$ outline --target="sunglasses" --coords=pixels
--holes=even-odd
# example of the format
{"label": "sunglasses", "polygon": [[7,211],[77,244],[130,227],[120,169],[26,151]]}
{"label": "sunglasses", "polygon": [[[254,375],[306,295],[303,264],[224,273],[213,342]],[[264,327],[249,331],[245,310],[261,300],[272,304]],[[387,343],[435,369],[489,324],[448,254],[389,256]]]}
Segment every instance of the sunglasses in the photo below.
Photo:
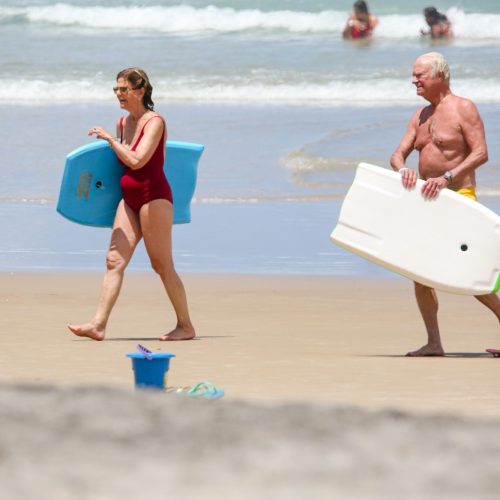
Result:
{"label": "sunglasses", "polygon": [[121,87],[113,87],[113,91],[116,95],[119,92],[123,94],[126,94],[130,91],[139,89],[136,87],[137,88]]}

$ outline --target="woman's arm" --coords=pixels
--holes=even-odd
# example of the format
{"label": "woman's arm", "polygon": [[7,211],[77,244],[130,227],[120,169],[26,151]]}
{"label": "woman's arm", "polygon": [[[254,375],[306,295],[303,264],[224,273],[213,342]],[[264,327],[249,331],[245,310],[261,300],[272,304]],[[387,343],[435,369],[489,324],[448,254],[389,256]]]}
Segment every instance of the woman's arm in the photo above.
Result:
{"label": "woman's arm", "polygon": [[351,29],[354,25],[354,17],[352,16],[350,16],[346,23],[346,24],[342,33],[342,35],[344,39],[349,38],[351,38]]}
{"label": "woman's arm", "polygon": [[[96,137],[107,141],[120,160],[127,166],[134,170],[140,169],[150,160],[160,141],[165,127],[163,118],[159,115],[156,115],[148,121],[144,127],[143,132],[143,136],[135,151],[131,150],[128,145],[122,144],[116,137],[111,135],[103,127],[96,126],[89,130],[89,135],[96,135]],[[119,123],[117,126],[117,135],[119,135]]]}

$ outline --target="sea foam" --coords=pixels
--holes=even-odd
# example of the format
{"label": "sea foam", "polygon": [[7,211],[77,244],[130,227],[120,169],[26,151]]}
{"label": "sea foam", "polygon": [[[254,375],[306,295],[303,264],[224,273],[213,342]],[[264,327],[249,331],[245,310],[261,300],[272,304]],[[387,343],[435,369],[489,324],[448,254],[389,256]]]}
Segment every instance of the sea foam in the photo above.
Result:
{"label": "sea foam", "polygon": [[[49,6],[0,7],[0,24],[15,24],[24,23],[85,30],[142,31],[181,35],[278,31],[289,33],[340,33],[346,21],[346,11],[326,10],[318,12],[310,12],[287,10],[264,11],[257,9],[245,9],[241,10],[211,6],[200,8],[184,5],[167,7],[159,6],[122,6],[106,7],[94,6],[82,7],[61,3]],[[457,38],[476,40],[500,40],[500,14],[465,13],[462,9],[453,7],[445,11],[453,24],[453,30]],[[376,30],[376,36],[389,39],[405,39],[418,38],[421,29],[426,27],[421,13],[401,15],[379,15],[380,23]]]}
{"label": "sea foam", "polygon": [[[201,78],[166,78],[158,80],[155,85],[154,96],[155,101],[196,101],[238,103],[270,103],[338,105],[344,104],[357,105],[403,105],[423,102],[416,94],[409,77],[405,79],[392,78],[378,79],[362,79],[342,81],[331,81],[323,83],[301,82],[286,84],[261,82],[250,77],[233,81],[228,76],[208,83]],[[0,102],[15,103],[85,102],[106,101],[112,98],[108,82],[97,82],[93,79],[52,81],[48,75],[47,80],[37,79],[26,79],[20,80],[0,78]],[[500,103],[500,88],[495,78],[483,79],[453,79],[452,88],[456,94],[470,98],[476,102],[489,103]]]}

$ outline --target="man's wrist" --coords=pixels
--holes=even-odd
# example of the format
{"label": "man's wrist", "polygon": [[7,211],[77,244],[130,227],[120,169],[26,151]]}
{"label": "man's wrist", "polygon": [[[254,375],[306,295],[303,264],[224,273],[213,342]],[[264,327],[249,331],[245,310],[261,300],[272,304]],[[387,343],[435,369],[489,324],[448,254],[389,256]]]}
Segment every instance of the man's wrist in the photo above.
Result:
{"label": "man's wrist", "polygon": [[446,183],[451,184],[453,180],[453,175],[451,171],[447,171],[443,174],[443,178],[448,182]]}

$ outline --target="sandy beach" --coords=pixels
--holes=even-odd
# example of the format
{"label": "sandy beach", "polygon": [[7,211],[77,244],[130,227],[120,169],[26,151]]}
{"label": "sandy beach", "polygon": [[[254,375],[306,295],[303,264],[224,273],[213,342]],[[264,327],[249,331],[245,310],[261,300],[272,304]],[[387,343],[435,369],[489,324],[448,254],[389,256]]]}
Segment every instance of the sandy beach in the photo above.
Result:
{"label": "sandy beach", "polygon": [[173,326],[173,315],[158,278],[153,273],[129,273],[108,326],[107,342],[99,343],[75,337],[66,329],[66,323],[86,321],[93,314],[101,279],[100,273],[11,273],[1,274],[0,293],[2,312],[0,319],[2,369],[0,381],[5,384],[46,384],[78,386],[102,385],[134,390],[130,361],[124,356],[140,343],[153,350],[175,353],[168,379],[168,386],[188,386],[207,379],[226,390],[226,398],[268,402],[291,401],[358,405],[372,409],[397,408],[420,412],[442,412],[479,417],[500,417],[500,397],[497,390],[500,363],[486,354],[484,348],[500,346],[498,327],[493,316],[473,298],[441,293],[440,315],[442,335],[447,357],[440,359],[407,359],[403,354],[422,345],[425,337],[410,283],[405,279],[383,280],[241,275],[184,275],[192,315],[198,334],[196,341],[164,344],[155,339]]}
{"label": "sandy beach", "polygon": [[87,321],[93,314],[102,277],[99,273],[2,273],[0,281],[2,312],[0,319],[2,369],[0,383],[9,384],[102,385],[134,390],[130,360],[124,356],[140,343],[153,350],[175,353],[167,385],[186,386],[207,379],[226,390],[226,399],[243,399],[255,401],[307,401],[332,404],[354,404],[369,408],[396,408],[422,412],[443,412],[480,417],[500,417],[500,397],[496,389],[500,363],[484,353],[486,347],[500,347],[500,336],[495,318],[473,298],[441,293],[440,319],[444,345],[448,355],[443,359],[407,359],[403,354],[422,345],[426,338],[414,299],[412,286],[406,279],[369,280],[311,277],[228,275],[184,275],[192,315],[198,334],[197,340],[190,342],[163,343],[155,339],[173,326],[173,315],[158,278],[152,273],[129,273],[110,321],[106,342],[98,343],[75,337],[66,329],[66,323]]}
{"label": "sandy beach", "polygon": [[[483,348],[500,345],[497,323],[471,298],[441,294],[441,322],[447,357],[439,359],[410,359],[402,356],[425,340],[409,282],[405,280],[365,280],[307,277],[224,275],[184,275],[193,317],[198,330],[197,341],[162,343],[154,339],[172,325],[172,316],[156,275],[130,272],[109,325],[107,341],[100,343],[74,337],[66,330],[65,323],[87,319],[93,311],[102,275],[82,273],[8,273],[0,276],[1,377],[0,382],[0,477],[5,498],[110,500],[141,497],[150,500],[165,498],[210,499],[229,495],[229,499],[270,498],[302,499],[353,498],[495,498],[495,482],[500,461],[500,404],[497,385],[500,361],[487,357]],[[168,378],[168,386],[186,386],[208,379],[227,392],[224,398],[216,401],[193,400],[172,394],[135,391],[131,366],[126,356],[139,342],[152,350],[176,353]]]}
{"label": "sandy beach", "polygon": [[[440,6],[453,24],[454,39],[438,45],[419,34],[425,23],[420,0],[369,2],[380,22],[370,43],[349,43],[341,37],[352,1],[157,0],[153,2],[85,0],[3,0],[0,10],[3,38],[0,115],[5,124],[0,150],[0,492],[1,500],[268,500],[484,500],[496,498],[500,462],[500,361],[484,352],[489,347],[500,348],[498,320],[473,298],[441,293],[439,317],[445,358],[409,358],[404,356],[427,341],[411,283],[331,243],[329,237],[359,161],[386,167],[413,113],[423,103],[412,84],[412,65],[422,53],[439,50],[451,64],[453,92],[476,103],[483,119],[490,160],[477,173],[479,202],[500,214],[500,117],[499,66],[500,44],[500,6],[491,0],[449,1]],[[112,131],[122,113],[112,89],[117,71],[137,64],[147,71],[153,85],[155,108],[168,122],[168,139],[204,144],[190,223],[174,227],[173,258],[184,282],[197,335],[194,341],[169,343],[156,340],[174,327],[174,314],[158,277],[153,274],[143,245],[139,246],[130,264],[103,343],[75,337],[65,325],[89,321],[96,308],[110,231],[71,223],[56,212],[65,161],[71,151],[94,140],[87,131],[96,125]],[[168,387],[188,387],[207,380],[226,393],[213,402],[167,391],[136,391],[129,357],[139,343],[153,351],[175,353],[168,376]],[[412,154],[406,165],[416,169],[419,155]]]}

